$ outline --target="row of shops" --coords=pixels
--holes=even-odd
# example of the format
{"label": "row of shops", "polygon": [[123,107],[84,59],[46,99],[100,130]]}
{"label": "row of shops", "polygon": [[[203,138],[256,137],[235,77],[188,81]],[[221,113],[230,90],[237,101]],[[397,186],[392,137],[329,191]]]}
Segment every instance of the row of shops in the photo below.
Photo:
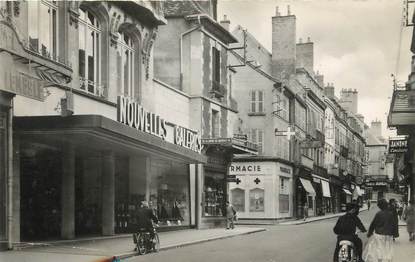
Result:
{"label": "row of shops", "polygon": [[[341,178],[334,176],[326,178],[313,174],[313,172],[303,168],[296,168],[288,162],[278,159],[254,160],[248,157],[239,159],[233,162],[229,170],[229,174],[232,179],[229,183],[229,195],[230,201],[238,212],[239,219],[270,219],[274,220],[294,217],[301,218],[305,216],[318,216],[340,212],[345,209],[345,204],[355,200],[362,201],[362,197],[364,192],[359,186],[353,183],[346,183]],[[298,169],[299,175],[294,175]]]}

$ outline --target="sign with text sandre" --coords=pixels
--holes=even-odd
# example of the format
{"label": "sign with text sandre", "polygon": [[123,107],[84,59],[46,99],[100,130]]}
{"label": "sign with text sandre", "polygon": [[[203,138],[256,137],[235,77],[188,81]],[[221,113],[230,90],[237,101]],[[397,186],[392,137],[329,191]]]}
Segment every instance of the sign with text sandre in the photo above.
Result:
{"label": "sign with text sandre", "polygon": [[408,151],[408,142],[407,138],[401,138],[397,139],[393,139],[389,140],[389,153],[404,153]]}
{"label": "sign with text sandre", "polygon": [[202,149],[201,137],[199,133],[193,130],[166,122],[163,118],[156,114],[148,111],[135,101],[127,97],[119,96],[117,106],[117,120],[122,123],[143,132],[151,134],[165,140],[168,135],[168,130],[167,125],[173,125],[174,131],[174,137],[172,142],[175,144],[200,153]]}

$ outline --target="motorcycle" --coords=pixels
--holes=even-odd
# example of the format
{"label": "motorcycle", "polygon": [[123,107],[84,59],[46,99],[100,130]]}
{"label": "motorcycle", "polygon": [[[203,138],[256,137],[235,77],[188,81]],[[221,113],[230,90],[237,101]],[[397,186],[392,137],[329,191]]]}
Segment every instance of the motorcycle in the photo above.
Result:
{"label": "motorcycle", "polygon": [[358,254],[356,250],[355,244],[351,241],[349,240],[341,240],[339,243],[338,262],[359,262],[359,259]]}

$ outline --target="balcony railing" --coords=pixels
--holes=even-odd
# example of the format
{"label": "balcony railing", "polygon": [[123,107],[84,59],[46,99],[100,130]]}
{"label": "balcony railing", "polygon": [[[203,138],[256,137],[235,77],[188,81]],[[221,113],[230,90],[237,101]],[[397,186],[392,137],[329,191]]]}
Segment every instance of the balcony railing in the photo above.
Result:
{"label": "balcony railing", "polygon": [[315,174],[320,176],[327,177],[327,169],[323,167],[319,166],[315,164],[313,166],[313,170]]}
{"label": "balcony railing", "polygon": [[324,145],[325,141],[325,137],[324,133],[323,133],[318,130],[316,130],[316,140],[317,140],[323,143]]}
{"label": "balcony railing", "polygon": [[218,81],[212,80],[212,88],[210,92],[217,98],[221,98],[225,96],[226,90],[225,86],[219,83]]}
{"label": "balcony railing", "polygon": [[348,148],[344,146],[340,146],[340,155],[346,158],[347,158],[349,154],[349,150]]}

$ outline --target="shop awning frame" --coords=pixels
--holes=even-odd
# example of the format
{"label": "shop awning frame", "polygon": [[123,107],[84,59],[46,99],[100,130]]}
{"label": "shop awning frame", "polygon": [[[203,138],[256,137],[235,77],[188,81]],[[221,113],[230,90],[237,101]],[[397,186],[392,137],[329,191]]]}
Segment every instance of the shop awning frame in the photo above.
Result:
{"label": "shop awning frame", "polygon": [[72,143],[80,148],[96,150],[116,150],[120,153],[132,154],[160,156],[188,163],[207,163],[207,157],[204,155],[191,150],[163,140],[155,136],[135,129],[113,120],[100,115],[75,115],[67,117],[50,116],[14,117],[14,132],[23,138],[34,139],[38,139],[47,143]]}
{"label": "shop awning frame", "polygon": [[302,178],[300,178],[301,183],[303,186],[303,187],[307,193],[313,196],[317,195],[316,194],[316,193],[313,186],[312,185],[310,181]]}

